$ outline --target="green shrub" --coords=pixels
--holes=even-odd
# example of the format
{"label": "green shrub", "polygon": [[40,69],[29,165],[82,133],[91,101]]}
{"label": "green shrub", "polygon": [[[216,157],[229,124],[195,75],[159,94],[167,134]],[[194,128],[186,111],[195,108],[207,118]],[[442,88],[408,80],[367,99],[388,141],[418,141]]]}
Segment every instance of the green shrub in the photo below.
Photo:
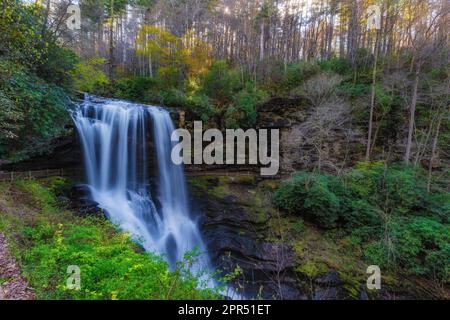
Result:
{"label": "green shrub", "polygon": [[321,61],[319,63],[320,68],[324,70],[325,71],[331,71],[338,74],[342,75],[346,75],[351,74],[352,70],[351,63],[348,59],[344,58],[333,57],[333,58]]}
{"label": "green shrub", "polygon": [[443,223],[449,223],[450,217],[450,192],[440,191],[439,190],[431,193],[427,193],[427,195],[424,200],[424,208],[422,212],[424,214],[426,214],[432,217],[436,217]]}
{"label": "green shrub", "polygon": [[[114,228],[108,221],[91,218],[85,218],[74,224],[70,223],[53,225],[45,221],[39,223],[32,228],[28,228],[27,236],[33,243],[32,247],[24,253],[25,272],[39,298],[50,299],[200,299],[219,297],[214,290],[205,288],[198,275],[191,274],[188,267],[192,262],[191,256],[174,271],[170,271],[166,262],[161,258],[150,253],[139,252],[127,234],[116,232]],[[67,267],[73,265],[80,266],[81,275],[81,290],[68,289],[66,283],[68,277]]]}
{"label": "green shrub", "polygon": [[[260,63],[262,74],[257,73],[257,83],[266,91],[270,93],[275,96],[281,95],[285,92],[284,87],[285,72],[288,66],[282,61],[277,60],[269,58]],[[251,75],[245,74],[247,79],[251,77]]]}
{"label": "green shrub", "polygon": [[52,83],[69,91],[71,91],[74,85],[73,79],[70,75],[75,71],[77,63],[79,63],[79,57],[70,49],[59,47],[58,43],[50,42],[48,45],[48,56],[45,61],[45,63],[39,64],[37,67],[36,73],[41,78],[48,82]]}
{"label": "green shrub", "polygon": [[70,121],[70,117],[66,109],[70,103],[69,99],[62,88],[42,80],[19,65],[0,59],[0,100],[7,111],[0,116],[0,130],[6,134],[0,136],[0,158],[8,158],[13,161],[18,161],[26,159],[33,155],[46,153],[51,150],[51,141],[67,132],[65,127]]}
{"label": "green shrub", "polygon": [[224,105],[232,101],[232,96],[242,88],[239,71],[231,69],[229,63],[224,60],[218,60],[212,64],[209,71],[203,76],[202,83],[202,92],[204,93],[217,103]]}
{"label": "green shrub", "polygon": [[292,179],[282,184],[275,194],[274,201],[275,205],[292,214],[297,214],[305,216],[318,223],[319,226],[327,228],[335,227],[337,223],[341,206],[341,201],[331,189],[330,184],[332,183],[337,184],[336,178],[329,175],[300,172],[295,175]]}
{"label": "green shrub", "polygon": [[79,91],[93,93],[97,93],[98,88],[108,84],[109,80],[105,74],[102,69],[103,65],[106,63],[106,59],[94,57],[76,64],[75,69],[72,73],[72,76],[74,80],[74,85],[75,89]]}
{"label": "green shrub", "polygon": [[387,166],[382,162],[368,163],[370,162],[360,162],[355,169],[350,172],[346,177],[346,182],[348,186],[357,196],[367,199],[370,204],[379,208],[384,208],[385,213],[391,213],[397,215],[402,215],[425,209],[426,203],[426,198],[429,196],[426,187],[426,176],[424,171],[417,167],[398,164]]}
{"label": "green shrub", "polygon": [[226,124],[227,128],[247,128],[254,127],[256,123],[257,117],[257,106],[261,104],[267,100],[268,94],[251,83],[247,83],[244,89],[236,94],[233,99],[233,103],[227,108],[225,118],[226,116]]}
{"label": "green shrub", "polygon": [[274,197],[274,204],[291,214],[297,214],[308,218],[320,227],[333,228],[339,225],[363,246],[365,261],[393,270],[402,270],[408,274],[421,275],[441,281],[449,281],[450,241],[450,227],[448,223],[450,203],[450,193],[442,190],[426,191],[426,172],[420,168],[403,164],[392,164],[388,166],[383,162],[361,162],[341,178],[319,173],[299,172],[291,179],[281,184]]}
{"label": "green shrub", "polygon": [[343,82],[338,89],[338,92],[343,95],[347,96],[350,98],[356,98],[369,93],[370,91],[370,85],[368,84],[363,83]]}
{"label": "green shrub", "polygon": [[286,92],[290,92],[290,90],[302,84],[306,80],[315,74],[320,70],[319,66],[314,62],[310,62],[301,60],[301,61],[295,63],[289,64],[287,68],[285,77],[283,82]]}
{"label": "green shrub", "polygon": [[207,122],[210,118],[214,116],[215,112],[215,108],[210,98],[205,94],[201,93],[198,93],[189,98],[189,109],[199,116],[202,121]]}
{"label": "green shrub", "polygon": [[173,88],[168,90],[161,93],[162,98],[162,102],[165,106],[173,108],[181,108],[188,109],[189,107],[189,101],[187,96],[183,91],[178,89]]}
{"label": "green shrub", "polygon": [[150,97],[150,91],[157,91],[159,84],[158,80],[154,78],[146,77],[131,77],[119,79],[116,84],[115,92],[114,95],[120,98],[143,102],[151,102],[146,100]]}
{"label": "green shrub", "polygon": [[386,242],[386,238],[371,243],[366,246],[364,252],[366,258],[370,263],[377,264],[383,267],[392,268],[403,268],[407,273],[417,275],[425,275],[431,278],[440,280],[449,281],[450,271],[450,266],[448,262],[450,261],[450,226],[426,217],[413,217],[411,218],[395,218],[388,224],[387,233],[389,242]]}
{"label": "green shrub", "polygon": [[164,67],[159,67],[157,77],[160,82],[163,89],[180,88],[182,84],[184,77],[182,71],[179,67],[173,66],[168,66]]}
{"label": "green shrub", "polygon": [[[366,199],[362,199],[357,197],[353,197],[349,194],[346,198],[341,198],[341,201],[345,204],[341,213],[341,217],[345,223],[345,228],[362,228],[366,229],[365,235],[369,237],[374,228],[378,228],[382,222],[380,216],[380,212],[378,208],[370,204]],[[360,233],[364,230],[360,230]]]}

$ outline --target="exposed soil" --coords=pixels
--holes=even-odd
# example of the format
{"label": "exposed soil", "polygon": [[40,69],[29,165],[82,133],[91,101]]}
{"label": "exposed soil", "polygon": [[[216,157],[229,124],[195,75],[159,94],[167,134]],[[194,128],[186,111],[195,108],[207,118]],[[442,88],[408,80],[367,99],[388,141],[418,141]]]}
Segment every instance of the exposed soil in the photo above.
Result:
{"label": "exposed soil", "polygon": [[11,254],[8,248],[6,237],[0,232],[0,300],[33,300],[35,297],[33,290],[29,286],[29,284],[26,278],[22,276],[16,260]]}

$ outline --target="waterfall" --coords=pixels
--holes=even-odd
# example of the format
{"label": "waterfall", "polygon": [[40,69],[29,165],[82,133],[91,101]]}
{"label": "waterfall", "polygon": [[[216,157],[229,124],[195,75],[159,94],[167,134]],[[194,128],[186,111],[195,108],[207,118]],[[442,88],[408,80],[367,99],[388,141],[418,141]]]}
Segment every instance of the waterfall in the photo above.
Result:
{"label": "waterfall", "polygon": [[[172,162],[171,157],[172,144],[171,137],[174,127],[168,112],[162,108],[131,103],[119,100],[107,99],[86,96],[85,101],[77,107],[73,114],[83,150],[88,186],[93,200],[96,201],[114,223],[140,241],[146,250],[165,255],[172,266],[178,261],[183,259],[184,253],[196,247],[203,252],[205,248],[196,223],[190,213],[183,167]],[[156,189],[152,198],[148,165],[150,148],[147,140],[150,133],[153,137],[157,176]],[[203,266],[208,265],[208,259],[201,256]]]}

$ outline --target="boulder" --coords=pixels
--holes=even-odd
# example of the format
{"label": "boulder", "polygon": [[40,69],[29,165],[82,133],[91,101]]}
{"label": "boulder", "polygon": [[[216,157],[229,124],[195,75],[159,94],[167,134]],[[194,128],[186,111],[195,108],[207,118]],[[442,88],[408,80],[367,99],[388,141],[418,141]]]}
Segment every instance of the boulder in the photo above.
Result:
{"label": "boulder", "polygon": [[343,284],[341,283],[343,283],[337,271],[333,269],[329,271],[320,275],[315,279],[314,278],[314,282],[320,285],[338,286]]}
{"label": "boulder", "polygon": [[89,189],[87,185],[79,184],[73,186],[69,195],[70,202],[69,206],[71,210],[72,210],[78,214],[83,216],[90,215],[96,216],[104,218],[106,217],[105,212],[100,208],[98,203],[91,199]]}

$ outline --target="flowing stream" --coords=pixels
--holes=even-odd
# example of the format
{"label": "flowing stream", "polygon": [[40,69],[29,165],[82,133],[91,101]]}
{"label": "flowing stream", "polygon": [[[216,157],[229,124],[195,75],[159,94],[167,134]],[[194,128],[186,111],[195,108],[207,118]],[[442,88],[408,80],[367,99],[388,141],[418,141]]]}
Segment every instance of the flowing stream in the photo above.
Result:
{"label": "flowing stream", "polygon": [[[86,96],[84,102],[78,106],[73,115],[82,145],[88,185],[93,200],[99,203],[113,222],[139,240],[146,250],[165,255],[172,266],[178,261],[182,260],[187,251],[198,248],[204,253],[205,249],[197,224],[190,212],[183,167],[172,163],[171,156],[172,145],[171,137],[174,127],[168,111],[158,107],[136,104],[118,100]],[[148,168],[150,152],[154,152],[156,167],[156,188],[152,190]],[[200,255],[200,262],[204,267],[209,265],[207,255]],[[155,148],[149,148],[149,138],[150,134]]]}

